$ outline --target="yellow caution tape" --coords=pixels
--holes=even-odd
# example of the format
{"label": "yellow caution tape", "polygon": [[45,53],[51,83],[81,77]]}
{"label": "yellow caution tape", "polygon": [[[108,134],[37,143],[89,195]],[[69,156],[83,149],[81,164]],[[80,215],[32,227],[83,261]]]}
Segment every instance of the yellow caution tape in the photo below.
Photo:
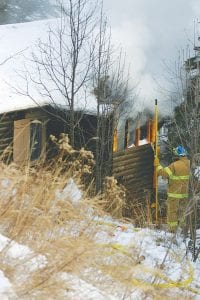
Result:
{"label": "yellow caution tape", "polygon": [[[94,222],[98,225],[103,225],[112,227],[117,229],[118,228],[119,228],[123,231],[127,230],[128,228],[124,225],[113,224],[113,223],[102,221],[95,221],[94,219]],[[141,228],[133,228],[131,229],[132,230],[128,229],[133,232],[137,232],[141,230]]]}
{"label": "yellow caution tape", "polygon": [[[141,286],[142,285],[148,286],[152,286],[156,288],[166,289],[171,288],[183,288],[195,294],[200,295],[200,289],[198,290],[189,286],[192,282],[194,278],[194,271],[190,264],[189,276],[188,278],[182,281],[174,281],[169,278],[163,274],[160,273],[155,276],[163,280],[168,281],[165,283],[155,283],[145,282],[141,280],[137,279],[132,279],[131,281],[133,285]],[[149,273],[154,273],[153,270],[149,270],[148,269]]]}
{"label": "yellow caution tape", "polygon": [[[131,279],[131,283],[134,285],[140,286],[142,285],[165,289],[170,288],[183,288],[195,294],[200,295],[200,289],[198,290],[189,286],[192,282],[194,278],[194,271],[191,265],[189,263],[189,267],[188,278],[182,281],[174,281],[169,278],[158,270],[154,270],[146,268],[143,265],[143,270],[148,273],[149,273],[153,276],[157,277],[157,278],[162,280],[166,282],[162,283],[154,283],[148,282],[138,279]],[[111,248],[111,252],[107,252],[108,255],[114,254],[116,250],[125,255],[129,257],[132,257],[130,252],[129,251],[131,247],[130,245],[129,247],[119,244],[115,243],[111,243],[109,244],[97,244],[101,247],[106,248]],[[101,225],[107,225],[116,228],[121,226],[112,223],[101,221],[99,221],[95,222]],[[133,231],[137,231],[141,229],[135,228],[134,227]]]}
{"label": "yellow caution tape", "polygon": [[128,251],[130,247],[126,247],[122,245],[118,244],[111,244],[111,247],[114,249],[119,251],[119,252],[128,256],[132,256],[131,255]]}
{"label": "yellow caution tape", "polygon": [[[126,247],[122,245],[115,243],[112,243],[108,244],[99,244],[97,245],[104,248],[108,248],[109,247],[113,249],[111,250],[116,250],[125,255],[130,257],[131,255],[128,250],[129,250],[130,247]],[[114,253],[114,252],[115,251],[111,252]]]}
{"label": "yellow caution tape", "polygon": [[[153,276],[154,276],[159,279],[164,281],[166,282],[160,283],[154,283],[143,281],[145,280],[135,279],[135,278],[130,280],[130,283],[134,285],[135,286],[143,286],[141,285],[149,286],[157,288],[165,289],[172,288],[183,288],[195,294],[196,294],[200,295],[200,290],[198,290],[189,286],[192,282],[194,278],[194,271],[191,265],[189,263],[189,269],[188,276],[189,277],[184,280],[180,281],[174,281],[165,275],[159,270],[155,270],[147,268],[144,267],[146,266],[142,266],[143,273],[144,272],[148,273]],[[112,248],[112,251],[107,254],[113,254],[115,250],[129,257],[131,257],[131,255],[128,250],[130,249],[130,247],[126,247],[120,244],[100,244],[98,245],[104,248],[108,247]],[[128,270],[128,267],[123,266],[119,266],[124,269],[127,268]]]}
{"label": "yellow caution tape", "polygon": [[93,221],[98,225],[104,225],[114,227],[118,226],[115,224],[103,221]]}

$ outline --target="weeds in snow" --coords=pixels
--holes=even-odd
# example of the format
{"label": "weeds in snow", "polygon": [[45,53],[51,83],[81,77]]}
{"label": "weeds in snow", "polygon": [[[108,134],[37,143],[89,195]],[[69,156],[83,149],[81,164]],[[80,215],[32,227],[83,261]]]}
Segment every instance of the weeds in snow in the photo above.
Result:
{"label": "weeds in snow", "polygon": [[[0,268],[13,284],[16,295],[21,299],[68,299],[69,293],[72,289],[71,283],[67,281],[63,274],[71,274],[91,283],[98,288],[118,299],[133,299],[139,289],[141,298],[158,299],[175,295],[172,282],[168,277],[164,278],[162,275],[164,271],[157,267],[155,271],[147,269],[145,262],[146,257],[142,253],[142,249],[134,239],[129,248],[112,241],[112,237],[116,236],[118,232],[129,230],[129,223],[125,221],[123,226],[119,226],[118,221],[110,218],[122,218],[122,213],[125,206],[125,191],[119,187],[113,178],[106,178],[103,194],[95,197],[88,197],[87,193],[81,192],[77,186],[86,187],[90,184],[89,180],[94,163],[93,156],[85,150],[76,151],[70,147],[67,139],[64,135],[62,141],[54,140],[60,150],[58,157],[53,162],[41,167],[37,165],[20,167],[13,164],[7,165],[1,164],[0,181],[0,222],[1,234],[8,237],[4,244],[0,245],[1,249],[0,258]],[[189,295],[184,296],[180,290],[177,295],[183,299],[190,299]],[[163,281],[169,284],[164,288],[160,286]],[[178,285],[182,289],[188,291],[188,286],[182,286]],[[151,284],[156,275],[158,282]]]}

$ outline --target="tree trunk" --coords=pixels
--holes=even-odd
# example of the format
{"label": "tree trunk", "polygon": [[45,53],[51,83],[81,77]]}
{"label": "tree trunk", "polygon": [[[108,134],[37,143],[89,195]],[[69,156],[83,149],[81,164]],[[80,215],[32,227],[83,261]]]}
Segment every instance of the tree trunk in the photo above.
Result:
{"label": "tree trunk", "polygon": [[95,173],[96,189],[96,193],[98,193],[101,189],[101,176],[100,159],[100,144],[101,140],[100,133],[100,129],[101,123],[99,109],[99,104],[97,104],[97,130],[96,137],[97,135],[96,144],[96,164]]}
{"label": "tree trunk", "polygon": [[74,134],[74,126],[75,122],[74,118],[75,120],[74,115],[74,109],[71,109],[70,112],[70,119],[69,123],[70,129],[70,143],[73,148],[75,143]]}

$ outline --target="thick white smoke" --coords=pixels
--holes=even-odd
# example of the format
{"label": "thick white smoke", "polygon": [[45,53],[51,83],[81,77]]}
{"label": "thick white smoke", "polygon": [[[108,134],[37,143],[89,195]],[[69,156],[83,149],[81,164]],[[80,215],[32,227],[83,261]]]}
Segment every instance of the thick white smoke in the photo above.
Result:
{"label": "thick white smoke", "polygon": [[194,23],[200,16],[200,4],[199,0],[175,0],[165,1],[155,0],[151,1],[147,0],[126,0],[122,1],[110,0],[105,0],[105,9],[111,23],[113,40],[117,44],[121,45],[126,53],[128,62],[130,62],[130,71],[132,83],[139,82],[138,90],[139,94],[136,110],[146,107],[152,108],[155,98],[158,98],[160,108],[163,114],[171,113],[173,109],[173,104],[169,102],[169,92],[171,88],[169,81],[172,80],[172,74],[174,70],[175,63],[178,59],[179,51],[187,47],[188,43],[192,50],[194,39]]}

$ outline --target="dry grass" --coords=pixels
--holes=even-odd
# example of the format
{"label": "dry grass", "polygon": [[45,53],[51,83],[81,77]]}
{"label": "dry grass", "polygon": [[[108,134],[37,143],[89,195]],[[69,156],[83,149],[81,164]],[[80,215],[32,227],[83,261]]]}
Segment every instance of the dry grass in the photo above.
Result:
{"label": "dry grass", "polygon": [[[56,192],[63,190],[63,187],[67,185],[71,173],[67,169],[64,173],[63,168],[51,170],[47,169],[22,168],[20,169],[14,165],[6,166],[2,164],[0,181],[2,185],[0,195],[1,206],[0,209],[0,223],[1,233],[13,240],[30,247],[33,252],[25,258],[17,262],[10,261],[6,255],[11,245],[7,245],[1,252],[1,268],[13,283],[20,298],[45,295],[46,297],[50,295],[55,299],[55,295],[59,294],[63,284],[61,280],[55,284],[55,274],[65,271],[70,272],[76,272],[86,264],[90,256],[89,254],[95,246],[90,238],[85,232],[89,225],[87,220],[84,220],[84,213],[86,209],[86,205],[79,206],[78,209],[69,201],[70,195],[63,195],[63,199],[56,199]],[[39,255],[43,256],[48,260],[43,267],[32,271],[28,271],[30,261]],[[75,225],[85,221],[85,223],[77,229],[77,234],[74,227]],[[18,277],[22,277],[20,281]]]}
{"label": "dry grass", "polygon": [[8,252],[12,249],[12,242],[7,244],[0,253],[0,268],[6,275],[12,283],[19,299],[68,299],[65,292],[71,289],[70,284],[59,275],[65,272],[77,275],[109,293],[113,292],[118,299],[129,299],[130,294],[136,287],[141,290],[145,299],[148,294],[149,299],[167,299],[171,292],[165,289],[165,296],[163,290],[142,283],[138,286],[132,279],[134,274],[145,272],[141,263],[143,259],[140,248],[134,247],[121,251],[112,248],[95,244],[95,237],[99,229],[90,215],[104,215],[109,212],[114,218],[122,218],[122,214],[125,204],[125,191],[117,186],[116,181],[112,178],[106,178],[104,193],[92,198],[87,198],[87,193],[83,193],[82,202],[73,204],[69,190],[67,193],[62,192],[72,178],[80,186],[85,188],[89,186],[88,177],[85,181],[85,176],[91,176],[91,172],[94,162],[92,155],[82,149],[78,152],[69,147],[68,142],[63,135],[63,142],[55,140],[60,150],[59,156],[52,163],[42,167],[37,166],[33,167],[20,167],[13,164],[7,165],[1,164],[0,169],[0,225],[1,233],[14,241],[28,246],[31,250],[23,256],[11,257]]}

